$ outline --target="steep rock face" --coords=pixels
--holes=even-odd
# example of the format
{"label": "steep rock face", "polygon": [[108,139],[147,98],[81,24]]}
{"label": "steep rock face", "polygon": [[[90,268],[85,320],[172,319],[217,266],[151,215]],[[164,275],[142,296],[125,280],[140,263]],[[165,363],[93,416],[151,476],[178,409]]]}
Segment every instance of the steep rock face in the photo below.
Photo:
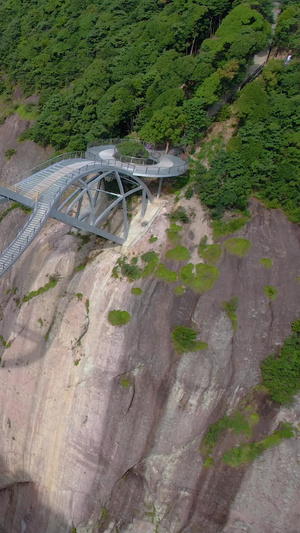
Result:
{"label": "steep rock face", "polygon": [[[2,183],[13,184],[17,182],[20,175],[27,169],[33,168],[46,159],[53,155],[54,151],[51,147],[43,148],[32,141],[25,141],[19,144],[18,138],[30,125],[30,120],[21,119],[19,115],[15,113],[7,118],[4,124],[0,124],[0,174]],[[6,151],[10,149],[16,150],[16,153],[9,161],[5,155]],[[32,100],[30,98],[25,101],[26,103]]]}
{"label": "steep rock face", "polygon": [[[297,439],[290,439],[248,467],[233,469],[220,463],[212,469],[204,468],[200,445],[209,425],[230,409],[234,409],[244,394],[260,381],[260,362],[283,342],[299,312],[299,229],[288,222],[281,212],[267,211],[256,202],[253,206],[253,219],[240,234],[252,240],[252,249],[243,260],[224,252],[218,281],[210,292],[200,295],[189,289],[181,296],[174,296],[174,285],[151,277],[139,282],[144,291],[141,296],[132,295],[130,282],[112,277],[112,271],[121,250],[96,241],[78,249],[78,238],[67,234],[68,228],[50,221],[30,249],[1,283],[1,333],[5,341],[13,344],[2,352],[0,400],[1,416],[0,452],[3,458],[3,482],[0,488],[0,531],[62,533],[76,527],[78,532],[113,531],[134,532],[172,532],[291,531],[300,529],[299,510],[295,504],[300,478],[296,457]],[[208,345],[206,350],[178,355],[174,351],[170,334],[176,324],[195,327]],[[183,230],[183,241],[195,254],[200,238],[209,230],[198,205],[194,223]],[[162,256],[170,245],[164,235],[170,221],[162,213],[150,230],[160,238],[152,247]],[[297,403],[291,410],[271,410],[264,432],[272,431],[280,419],[299,420],[299,407]],[[222,310],[222,302],[239,295],[238,330],[234,331],[230,321]],[[131,313],[131,322],[124,327],[113,327],[107,320],[108,310],[124,309]],[[46,284],[52,274],[60,277],[56,287],[22,304],[23,295]],[[130,252],[140,254],[149,249],[149,236],[147,232]],[[264,293],[266,283],[278,288],[278,299],[271,303]],[[262,257],[271,257],[275,266],[268,271],[259,262]],[[290,526],[282,530],[281,508],[284,504]],[[89,254],[90,260],[81,272],[75,268]],[[276,475],[280,457],[282,476]],[[166,266],[175,269],[179,265],[169,261]],[[248,500],[255,509],[255,513],[249,513]]]}

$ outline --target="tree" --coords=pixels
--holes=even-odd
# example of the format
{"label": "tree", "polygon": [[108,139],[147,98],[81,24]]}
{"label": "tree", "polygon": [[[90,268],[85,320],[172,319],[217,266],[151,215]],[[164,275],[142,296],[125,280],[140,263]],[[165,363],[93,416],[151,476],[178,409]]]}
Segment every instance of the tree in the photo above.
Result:
{"label": "tree", "polygon": [[185,123],[185,116],[182,109],[183,108],[167,106],[155,112],[149,122],[139,132],[141,139],[154,143],[161,143],[166,142],[166,153],[169,149],[170,143],[175,144],[179,143],[181,138]]}

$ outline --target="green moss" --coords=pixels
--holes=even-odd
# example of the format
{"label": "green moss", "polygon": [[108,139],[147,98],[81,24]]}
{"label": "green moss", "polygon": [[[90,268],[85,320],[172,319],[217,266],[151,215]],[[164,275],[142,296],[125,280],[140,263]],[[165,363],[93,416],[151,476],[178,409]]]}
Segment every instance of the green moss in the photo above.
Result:
{"label": "green moss", "polygon": [[236,255],[239,257],[244,257],[249,251],[251,247],[251,243],[249,240],[242,238],[232,238],[225,241],[224,245],[227,251],[231,254]]}
{"label": "green moss", "polygon": [[176,296],[180,296],[184,294],[185,293],[185,289],[184,287],[179,285],[180,286],[178,286],[174,289],[174,293]]}
{"label": "green moss", "polygon": [[114,311],[110,311],[108,315],[108,319],[111,324],[115,326],[122,326],[126,324],[131,321],[131,316],[127,311],[117,310],[112,310]]}
{"label": "green moss", "polygon": [[172,244],[175,244],[180,243],[181,236],[180,235],[181,230],[182,232],[182,227],[174,223],[172,223],[170,227],[167,231],[168,238]]}
{"label": "green moss", "polygon": [[77,271],[81,271],[85,269],[86,265],[86,263],[82,264],[81,264],[77,266],[75,270]]}
{"label": "green moss", "polygon": [[200,293],[210,291],[217,280],[219,276],[219,271],[217,267],[200,263],[196,265],[196,272],[194,275],[194,265],[191,263],[181,269],[179,276],[181,281],[187,286],[191,288],[196,292]]}
{"label": "green moss", "polygon": [[83,295],[82,293],[78,293],[76,294],[78,301],[82,301]]}
{"label": "green moss", "polygon": [[277,290],[275,287],[268,285],[267,284],[264,288],[264,291],[268,298],[273,301],[276,299],[278,291]]}
{"label": "green moss", "polygon": [[202,242],[201,241],[198,251],[199,254],[207,264],[212,265],[216,265],[220,260],[222,256],[222,249],[221,245],[217,244],[212,244],[210,245],[206,243]]}
{"label": "green moss", "polygon": [[258,424],[258,423],[260,419],[259,415],[256,413],[252,413],[249,418],[249,424],[251,428]]}
{"label": "green moss", "polygon": [[251,219],[251,217],[247,216],[243,216],[245,217],[238,218],[230,221],[224,222],[217,220],[213,221],[212,224],[214,235],[214,239],[218,238],[218,237],[233,233],[243,228]]}
{"label": "green moss", "polygon": [[204,463],[204,467],[208,468],[214,466],[214,462],[212,458],[213,457],[207,456]]}
{"label": "green moss", "polygon": [[176,326],[172,333],[172,337],[175,349],[176,352],[181,354],[187,352],[194,351],[198,351],[206,349],[208,345],[206,343],[202,342],[196,340],[198,333],[192,329],[184,326]]}
{"label": "green moss", "polygon": [[258,442],[235,447],[232,449],[225,452],[222,458],[223,462],[233,467],[237,467],[249,463],[261,455],[265,450],[278,445],[286,438],[292,438],[295,433],[294,429],[291,424],[283,423],[278,430],[276,430],[273,434]]}
{"label": "green moss", "polygon": [[224,310],[231,321],[234,330],[237,330],[238,321],[236,312],[238,307],[238,303],[239,301],[238,296],[234,296],[230,301],[226,301],[222,302],[222,309]]}
{"label": "green moss", "polygon": [[272,268],[273,264],[272,260],[268,258],[263,258],[260,260],[260,264],[264,266],[264,267],[269,269]]}
{"label": "green moss", "polygon": [[122,378],[121,385],[124,389],[125,389],[129,388],[131,385],[131,383],[129,379],[125,378],[123,380]]}
{"label": "green moss", "polygon": [[58,281],[58,277],[56,276],[50,276],[49,281],[49,282],[42,287],[35,291],[31,291],[28,295],[24,295],[23,300],[23,302],[27,302],[31,300],[33,298],[41,294],[46,292],[50,289],[55,287],[56,286]]}
{"label": "green moss", "polygon": [[186,247],[179,245],[174,248],[168,251],[167,250],[166,257],[169,259],[178,261],[182,261],[189,260],[190,258],[190,254],[189,250]]}
{"label": "green moss", "polygon": [[131,293],[135,295],[140,295],[144,292],[143,291],[142,289],[137,287],[134,287],[131,289]]}
{"label": "green moss", "polygon": [[163,263],[159,263],[159,264],[155,272],[156,277],[165,281],[168,283],[172,283],[177,281],[177,273],[174,271],[168,270]]}
{"label": "green moss", "polygon": [[252,436],[252,427],[257,424],[260,416],[255,413],[246,415],[240,411],[237,411],[236,413],[230,416],[226,415],[213,424],[210,425],[202,445],[201,450],[205,455],[211,455],[215,446],[221,439],[226,430],[231,429],[236,436],[242,435],[248,439]]}

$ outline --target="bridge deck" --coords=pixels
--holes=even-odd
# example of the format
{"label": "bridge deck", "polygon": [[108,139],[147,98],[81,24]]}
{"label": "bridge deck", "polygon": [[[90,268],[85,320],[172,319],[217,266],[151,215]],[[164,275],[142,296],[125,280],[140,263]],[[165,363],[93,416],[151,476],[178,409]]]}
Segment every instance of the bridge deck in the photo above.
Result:
{"label": "bridge deck", "polygon": [[[39,167],[28,176],[18,182],[11,189],[0,185],[0,203],[9,200],[14,200],[32,208],[33,212],[26,223],[16,237],[3,252],[0,257],[0,277],[13,265],[30,244],[50,216],[54,206],[63,192],[71,183],[92,173],[117,170],[135,178],[141,184],[140,176],[161,178],[182,175],[187,169],[187,164],[178,158],[171,156],[162,158],[160,164],[145,166],[121,162],[111,156],[111,147],[106,147],[103,154],[103,147],[96,147],[88,150],[85,155],[81,153],[79,157],[75,153],[72,158],[67,155],[57,158],[56,162],[44,168]],[[91,231],[106,238],[110,238],[113,236],[105,231],[95,228]],[[89,225],[82,222],[76,226],[90,231]],[[115,242],[123,242],[121,238],[114,236]]]}

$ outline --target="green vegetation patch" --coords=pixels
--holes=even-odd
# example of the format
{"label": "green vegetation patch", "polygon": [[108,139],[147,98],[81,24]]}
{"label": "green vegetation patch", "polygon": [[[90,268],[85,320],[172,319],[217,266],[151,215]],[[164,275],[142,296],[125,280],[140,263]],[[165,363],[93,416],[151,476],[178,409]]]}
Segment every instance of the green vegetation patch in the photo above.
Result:
{"label": "green vegetation patch", "polygon": [[207,343],[201,342],[196,340],[198,333],[192,329],[184,326],[176,326],[172,333],[172,337],[176,353],[182,354],[186,352],[197,351],[203,350],[207,348]]}
{"label": "green vegetation patch", "polygon": [[240,230],[241,229],[251,220],[251,217],[247,215],[230,221],[213,220],[212,225],[215,240],[218,237],[233,233]]}
{"label": "green vegetation patch", "polygon": [[268,285],[267,284],[264,288],[264,291],[268,298],[273,301],[276,299],[278,291],[275,287]]}
{"label": "green vegetation patch", "polygon": [[175,244],[179,243],[181,238],[180,233],[182,231],[182,227],[174,223],[172,223],[170,227],[167,231],[168,239],[169,239],[171,243]]}
{"label": "green vegetation patch", "polygon": [[206,455],[210,455],[212,452],[215,446],[220,440],[226,430],[231,429],[236,436],[240,435],[244,435],[246,438],[250,438],[252,434],[252,428],[259,420],[259,415],[254,419],[252,419],[250,424],[249,419],[242,413],[238,411],[238,412],[231,416],[226,415],[210,426],[205,437],[201,448],[202,452]]}
{"label": "green vegetation patch", "polygon": [[117,145],[117,150],[119,154],[125,156],[129,157],[142,158],[148,158],[149,153],[148,152],[144,145],[138,142],[129,140],[121,143]]}
{"label": "green vegetation patch", "polygon": [[224,310],[231,321],[234,330],[237,330],[238,320],[236,311],[237,311],[239,299],[238,296],[234,296],[230,301],[226,301],[222,302],[222,309]]}
{"label": "green vegetation patch", "polygon": [[177,273],[174,271],[168,270],[163,263],[159,263],[159,264],[155,272],[156,277],[165,281],[168,283],[172,283],[177,281]]}
{"label": "green vegetation patch", "polygon": [[170,219],[172,223],[179,222],[184,223],[184,224],[189,222],[189,218],[185,209],[183,208],[185,207],[180,206],[174,211],[170,214]]}
{"label": "green vegetation patch", "polygon": [[115,326],[122,326],[130,322],[131,318],[131,315],[126,311],[118,310],[112,310],[114,311],[110,311],[108,315],[108,319],[111,324]]}
{"label": "green vegetation patch", "polygon": [[240,238],[230,238],[232,239],[227,239],[224,243],[224,245],[226,249],[229,253],[237,256],[242,258],[243,257],[248,253],[251,247],[251,243],[248,239]]}
{"label": "green vegetation patch", "polygon": [[196,274],[194,274],[194,265],[190,263],[181,269],[179,276],[181,281],[187,286],[193,289],[194,291],[199,293],[206,292],[212,289],[214,284],[217,280],[219,276],[219,271],[217,267],[200,263],[196,265]]}
{"label": "green vegetation patch", "polygon": [[131,289],[131,293],[135,295],[140,295],[144,292],[143,291],[142,289],[137,287],[134,287]]}
{"label": "green vegetation patch", "polygon": [[56,286],[58,281],[58,277],[56,276],[50,276],[49,279],[48,283],[41,287],[37,290],[36,291],[32,291],[28,294],[23,296],[23,302],[27,302],[31,300],[33,298],[41,294],[46,292],[50,289],[55,287]]}
{"label": "green vegetation patch", "polygon": [[292,425],[288,423],[282,423],[279,429],[278,429],[271,435],[262,440],[255,443],[251,443],[235,447],[232,449],[225,452],[222,458],[223,462],[233,467],[237,467],[249,463],[261,455],[264,451],[281,443],[283,439],[291,438],[295,435],[295,431]]}
{"label": "green vegetation patch", "polygon": [[260,260],[260,264],[264,266],[264,267],[268,269],[272,268],[273,264],[272,260],[269,258],[263,258]]}
{"label": "green vegetation patch", "polygon": [[131,385],[131,383],[129,379],[128,378],[124,378],[123,380],[122,378],[121,385],[124,389],[128,389]]}
{"label": "green vegetation patch", "polygon": [[155,243],[158,239],[159,238],[153,235],[151,235],[149,239],[149,243],[151,244]]}
{"label": "green vegetation patch", "polygon": [[198,250],[198,254],[202,257],[205,262],[206,263],[210,265],[216,265],[220,260],[222,256],[222,249],[221,245],[217,244],[213,244],[209,245],[205,240],[206,239],[202,239]]}
{"label": "green vegetation patch", "polygon": [[32,211],[32,209],[19,203],[15,202],[13,202],[10,207],[0,214],[0,223],[8,214],[8,213],[17,208],[21,209],[23,212],[27,213],[31,213]]}
{"label": "green vegetation patch", "polygon": [[153,274],[159,261],[159,258],[157,253],[153,251],[148,251],[150,252],[147,252],[141,256],[142,261],[146,262],[147,263],[143,270],[142,271],[142,277],[147,277]]}
{"label": "green vegetation patch", "polygon": [[141,278],[142,274],[142,270],[138,265],[138,257],[134,257],[129,262],[126,256],[119,258],[116,266],[113,270],[113,274],[115,278],[118,276],[118,270],[120,270],[122,275],[127,278],[132,282],[136,280]]}
{"label": "green vegetation patch", "polygon": [[281,349],[278,356],[272,354],[264,360],[261,366],[263,384],[268,390],[272,400],[281,404],[288,404],[292,402],[294,396],[300,389],[300,322],[298,319],[292,326],[293,334],[285,340],[284,344]]}
{"label": "green vegetation patch", "polygon": [[86,263],[82,264],[81,264],[76,267],[76,271],[81,271],[85,269],[86,267]]}
{"label": "green vegetation patch", "polygon": [[178,261],[182,261],[189,260],[190,258],[190,253],[189,251],[186,247],[179,245],[174,248],[170,250],[167,251],[166,256],[169,259]]}
{"label": "green vegetation patch", "polygon": [[185,288],[182,286],[181,285],[177,286],[174,290],[174,294],[177,296],[180,296],[184,294],[185,292]]}

